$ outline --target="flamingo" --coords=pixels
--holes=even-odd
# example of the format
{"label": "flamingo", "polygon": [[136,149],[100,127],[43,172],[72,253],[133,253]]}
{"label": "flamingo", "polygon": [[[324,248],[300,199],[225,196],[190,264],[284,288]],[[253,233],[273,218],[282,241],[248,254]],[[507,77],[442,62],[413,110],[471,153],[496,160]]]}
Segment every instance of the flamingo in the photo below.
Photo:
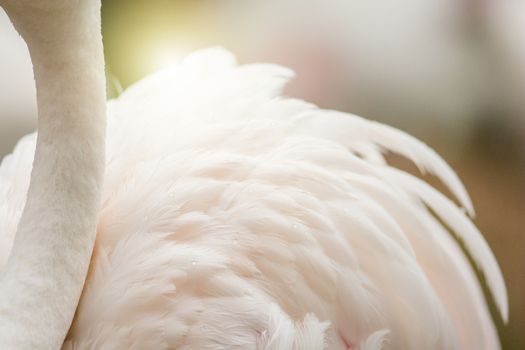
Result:
{"label": "flamingo", "polygon": [[[457,241],[462,241],[487,281],[503,319],[507,318],[508,308],[504,280],[491,250],[470,219],[474,212],[466,190],[450,167],[429,147],[399,130],[341,112],[323,110],[305,102],[279,96],[292,74],[288,69],[266,63],[238,66],[232,53],[218,48],[199,51],[183,61],[138,82],[113,101],[105,102],[104,58],[100,29],[100,0],[0,0],[16,28],[27,42],[34,68],[39,116],[37,133],[23,138],[0,166],[0,349],[354,349],[499,349],[498,337],[478,280]],[[456,197],[459,205],[422,180],[388,164],[384,157],[386,150],[406,156],[422,170],[438,176]]]}

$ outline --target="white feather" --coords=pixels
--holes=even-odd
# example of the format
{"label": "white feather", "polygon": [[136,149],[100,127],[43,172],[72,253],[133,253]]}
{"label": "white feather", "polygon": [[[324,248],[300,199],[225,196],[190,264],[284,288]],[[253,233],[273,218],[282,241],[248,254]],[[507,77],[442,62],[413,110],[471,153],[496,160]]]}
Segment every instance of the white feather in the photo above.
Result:
{"label": "white feather", "polygon": [[[270,65],[237,66],[233,56],[221,48],[198,52],[184,61],[135,84],[109,105],[106,177],[96,245],[85,289],[64,349],[124,348],[129,349],[348,349],[499,349],[496,332],[473,271],[455,242],[425,206],[431,208],[461,238],[486,277],[504,318],[508,315],[505,287],[497,263],[479,232],[455,204],[413,176],[395,170],[381,157],[384,150],[399,153],[440,178],[472,215],[472,205],[461,182],[445,162],[424,144],[397,130],[347,114],[325,111],[303,102],[278,96],[292,74],[288,69]],[[0,168],[0,263],[5,262],[26,196],[34,139],[25,138]]]}

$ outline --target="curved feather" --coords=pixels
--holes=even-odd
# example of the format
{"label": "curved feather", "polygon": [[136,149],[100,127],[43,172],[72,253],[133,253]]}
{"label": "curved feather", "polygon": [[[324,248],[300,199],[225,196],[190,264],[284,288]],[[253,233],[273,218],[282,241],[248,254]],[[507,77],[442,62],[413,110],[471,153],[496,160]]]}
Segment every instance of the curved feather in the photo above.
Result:
{"label": "curved feather", "polygon": [[[221,48],[200,51],[182,62],[137,83],[108,104],[107,170],[96,245],[86,286],[64,349],[122,348],[233,349],[498,349],[497,335],[476,277],[456,242],[427,208],[431,208],[464,242],[487,279],[504,318],[508,315],[504,281],[492,253],[468,217],[450,200],[416,178],[393,168],[383,160],[382,152],[393,151],[410,159],[421,169],[440,177],[471,215],[474,211],[465,189],[449,166],[423,143],[395,129],[351,115],[318,109],[307,103],[278,96],[293,74],[287,69],[272,65],[237,66],[234,56]],[[27,139],[0,168],[0,255],[5,259],[18,221],[17,210],[25,203],[25,184],[30,172],[34,139]]]}

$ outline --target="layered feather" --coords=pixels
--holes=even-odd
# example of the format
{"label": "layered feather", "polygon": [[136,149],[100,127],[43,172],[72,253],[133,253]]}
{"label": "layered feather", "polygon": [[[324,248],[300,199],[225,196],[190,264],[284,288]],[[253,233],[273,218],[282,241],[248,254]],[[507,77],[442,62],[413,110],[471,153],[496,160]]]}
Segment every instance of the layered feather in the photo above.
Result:
{"label": "layered feather", "polygon": [[[507,317],[506,291],[501,272],[487,244],[461,208],[424,182],[389,165],[382,156],[385,151],[396,152],[413,161],[421,170],[433,173],[445,183],[469,214],[474,210],[462,183],[444,161],[425,145],[398,130],[351,115],[319,109],[304,102],[278,96],[292,74],[288,69],[272,65],[237,66],[233,56],[220,48],[196,53],[183,62],[146,78],[109,103],[106,178],[96,246],[82,299],[64,349],[126,348],[131,349],[481,349],[499,349],[497,335],[477,279],[461,249],[440,220],[460,238],[486,277],[502,316]],[[0,263],[6,259],[25,199],[35,137],[25,138],[0,167]]]}

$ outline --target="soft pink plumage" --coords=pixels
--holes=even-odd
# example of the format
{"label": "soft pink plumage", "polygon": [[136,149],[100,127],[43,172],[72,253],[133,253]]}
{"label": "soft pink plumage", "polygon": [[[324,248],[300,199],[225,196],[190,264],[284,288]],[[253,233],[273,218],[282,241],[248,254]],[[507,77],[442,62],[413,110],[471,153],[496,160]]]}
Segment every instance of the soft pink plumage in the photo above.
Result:
{"label": "soft pink plumage", "polygon": [[[221,49],[211,49],[194,54],[183,63],[146,78],[109,103],[107,169],[96,246],[86,286],[64,349],[348,349],[498,349],[498,338],[477,279],[457,243],[427,208],[431,208],[463,241],[486,277],[504,318],[508,317],[506,293],[500,270],[488,246],[465,213],[451,201],[420,180],[386,164],[381,154],[388,149],[408,157],[420,168],[441,177],[470,214],[473,206],[454,172],[431,150],[403,132],[347,114],[321,110],[304,102],[277,96],[292,73],[286,69],[271,65],[236,66],[233,56]],[[6,261],[25,200],[35,141],[34,135],[21,140],[13,155],[6,158],[0,168],[0,267]]]}

